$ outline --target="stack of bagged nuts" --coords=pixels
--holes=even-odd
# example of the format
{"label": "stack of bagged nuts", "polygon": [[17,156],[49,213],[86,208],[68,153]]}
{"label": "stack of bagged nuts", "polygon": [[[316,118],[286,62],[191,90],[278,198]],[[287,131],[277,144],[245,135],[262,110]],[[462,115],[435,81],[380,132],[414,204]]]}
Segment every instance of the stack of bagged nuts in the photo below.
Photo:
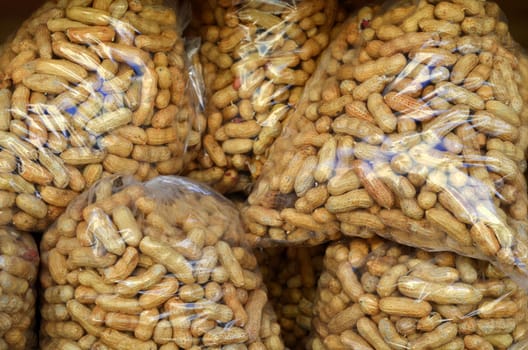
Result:
{"label": "stack of bagged nuts", "polygon": [[[484,0],[396,0],[363,8],[346,20],[345,9],[366,1],[330,0],[47,0],[0,49],[0,350],[25,350],[37,347],[36,320],[40,320],[41,350],[281,350],[285,349],[340,350],[521,350],[528,345],[528,196],[526,183],[528,132],[528,56],[514,42],[498,4]],[[40,261],[40,319],[36,313],[36,281]],[[32,237],[25,232],[44,232],[39,251]],[[190,20],[189,33],[202,39],[186,41],[182,33]],[[243,197],[229,202],[216,192]],[[160,176],[183,173],[190,178]]]}
{"label": "stack of bagged nuts", "polygon": [[0,224],[12,223],[19,229],[27,231],[43,231],[57,218],[72,199],[103,176],[110,174],[130,174],[141,180],[147,180],[161,174],[178,174],[189,161],[185,153],[186,147],[200,143],[200,120],[194,118],[195,106],[187,90],[188,78],[184,46],[181,34],[180,13],[156,0],[96,0],[92,1],[59,0],[47,2],[24,23],[4,49],[0,58],[1,89],[0,96]]}
{"label": "stack of bagged nuts", "polygon": [[451,250],[464,255],[492,260],[527,285],[528,241],[523,233],[528,228],[527,211],[528,199],[526,183],[523,174],[526,169],[525,151],[528,146],[528,117],[517,52],[499,8],[494,2],[467,0],[399,2],[385,7],[367,7],[360,10],[326,51],[299,104],[298,112],[290,118],[280,139],[275,142],[268,164],[249,199],[250,208],[245,211],[253,235],[278,242],[303,242],[314,244],[344,235],[366,237],[378,234],[404,244],[429,249]]}
{"label": "stack of bagged nuts", "polygon": [[269,1],[262,0],[252,1],[195,1],[194,31],[203,39],[200,54],[207,96],[207,128],[203,140],[203,149],[195,163],[189,169],[188,176],[214,186],[221,193],[247,191],[253,181],[259,174],[269,148],[282,129],[282,122],[289,113],[291,107],[296,105],[307,81],[316,68],[316,60],[328,43],[331,29],[337,14],[337,0],[305,0],[294,2],[289,0]]}
{"label": "stack of bagged nuts", "polygon": [[100,181],[90,190],[73,201],[66,211],[44,235],[41,245],[42,263],[41,281],[43,289],[41,349],[93,349],[101,347],[118,350],[177,349],[219,348],[233,345],[238,349],[283,349],[279,326],[272,318],[273,312],[267,308],[268,300],[254,254],[240,242],[243,232],[236,209],[227,201],[199,184],[178,177],[160,177],[145,183],[127,182],[128,178],[110,177]]}
{"label": "stack of bagged nuts", "polygon": [[323,267],[323,258],[325,250],[325,246],[317,247],[293,247],[285,248],[279,247],[259,250],[255,252],[269,295],[270,301],[275,310],[278,321],[281,327],[284,344],[290,349],[305,349],[310,335],[311,327],[313,303],[315,299],[317,281]]}
{"label": "stack of bagged nuts", "polygon": [[447,253],[429,253],[422,250],[405,247],[376,238],[371,240],[357,239],[332,245],[327,249],[324,261],[324,270],[320,278],[314,310],[314,338],[311,344],[313,350],[330,349],[414,349],[418,350],[433,349],[474,350],[525,349],[528,339],[528,297],[523,289],[489,263]]}
{"label": "stack of bagged nuts", "polygon": [[3,227],[0,230],[0,350],[24,350],[34,349],[37,345],[37,334],[34,328],[36,324],[36,305],[37,295],[35,283],[37,279],[39,260],[39,256],[36,244],[32,237],[26,233],[21,233],[9,228]]}

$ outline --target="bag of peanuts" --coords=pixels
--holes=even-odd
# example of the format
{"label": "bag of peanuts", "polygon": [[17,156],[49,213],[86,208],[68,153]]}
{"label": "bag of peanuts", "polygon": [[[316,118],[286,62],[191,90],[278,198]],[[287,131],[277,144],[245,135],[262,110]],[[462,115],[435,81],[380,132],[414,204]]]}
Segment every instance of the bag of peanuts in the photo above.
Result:
{"label": "bag of peanuts", "polygon": [[517,47],[511,38],[499,7],[494,2],[471,0],[453,0],[443,1],[422,0],[393,2],[383,7],[365,7],[353,16],[322,56],[318,68],[305,90],[296,113],[288,121],[280,138],[275,142],[262,175],[249,198],[249,207],[244,210],[249,229],[257,239],[281,243],[313,244],[337,238],[341,235],[367,237],[378,234],[404,244],[432,250],[450,250],[463,255],[491,260],[528,287],[527,188],[523,173],[526,169],[525,151],[528,145],[528,114]]}
{"label": "bag of peanuts", "polygon": [[157,0],[57,0],[47,2],[26,21],[6,45],[0,61],[0,198],[11,204],[0,209],[0,224],[12,223],[18,229],[35,232],[43,231],[60,215],[71,200],[105,174],[120,174],[133,175],[141,181],[157,176],[179,174],[189,160],[185,149],[200,144],[199,121],[195,116],[195,102],[190,91],[187,59],[181,34],[190,10],[189,3],[168,2],[166,6]]}
{"label": "bag of peanuts", "polygon": [[316,60],[329,41],[330,33],[336,17],[344,12],[337,10],[337,0],[279,0],[275,1],[261,0],[214,0],[216,1],[193,1],[193,20],[188,33],[201,37],[200,60],[203,72],[207,98],[206,105],[207,127],[202,142],[203,147],[196,160],[186,172],[187,176],[210,185],[221,193],[236,192],[248,192],[254,180],[259,174],[269,147],[281,132],[282,122],[296,104],[308,79],[316,67]]}
{"label": "bag of peanuts", "polygon": [[448,252],[432,253],[403,246],[377,238],[367,239],[356,238],[329,246],[324,257],[324,270],[319,280],[314,310],[312,350],[329,349],[439,349],[465,350],[524,349],[528,346],[528,297],[523,289],[488,262],[475,260]]}
{"label": "bag of peanuts", "polygon": [[37,348],[36,315],[36,288],[35,283],[37,278],[39,262],[39,256],[36,243],[29,234],[20,232],[8,227],[0,227],[0,350],[29,350]]}
{"label": "bag of peanuts", "polygon": [[226,199],[200,184],[178,177],[160,177],[141,184],[129,177],[109,176],[99,181],[88,191],[77,197],[49,230],[44,234],[41,242],[42,266],[40,278],[43,290],[41,338],[41,349],[86,349],[105,348],[119,350],[213,348],[232,346],[243,349],[250,348],[284,349],[280,335],[280,327],[275,320],[255,257],[242,243],[243,232],[238,211]]}
{"label": "bag of peanuts", "polygon": [[256,250],[255,254],[267,288],[270,302],[275,310],[277,319],[280,325],[285,346],[292,350],[304,350],[309,340],[313,310],[313,303],[315,299],[317,281],[323,268],[323,259],[325,251],[325,245],[315,247],[278,247]]}

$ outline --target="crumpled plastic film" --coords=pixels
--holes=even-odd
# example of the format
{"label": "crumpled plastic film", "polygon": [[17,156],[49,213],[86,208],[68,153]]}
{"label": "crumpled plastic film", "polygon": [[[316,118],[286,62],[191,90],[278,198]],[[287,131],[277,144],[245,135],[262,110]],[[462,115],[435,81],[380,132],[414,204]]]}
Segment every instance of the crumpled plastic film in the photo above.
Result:
{"label": "crumpled plastic film", "polygon": [[67,210],[44,235],[41,242],[42,268],[40,276],[43,291],[42,316],[40,345],[43,350],[76,347],[91,349],[103,346],[118,350],[143,349],[179,349],[233,346],[243,348],[284,349],[280,335],[280,327],[276,322],[254,254],[240,241],[244,234],[237,210],[231,203],[209,188],[187,179],[176,177],[159,177],[142,184],[128,177],[112,176],[101,180],[71,203]]}
{"label": "crumpled plastic film", "polygon": [[1,87],[0,92],[0,196],[17,193],[15,204],[10,210],[4,210],[0,224],[12,223],[19,229],[32,232],[43,231],[58,217],[73,198],[106,174],[126,174],[144,180],[160,175],[178,174],[189,161],[185,157],[187,148],[200,144],[199,130],[195,130],[195,100],[190,92],[187,58],[181,34],[190,11],[188,2],[167,2],[147,0],[129,1],[91,1],[59,0],[47,2],[26,21],[6,45],[0,60]]}
{"label": "crumpled plastic film", "polygon": [[488,262],[480,261],[447,252],[433,253],[403,246],[377,238],[368,240],[356,238],[330,245],[324,259],[325,268],[318,283],[317,298],[314,305],[313,336],[310,348],[314,350],[342,348],[363,349],[466,349],[471,350],[492,349],[504,349],[517,350],[526,348],[528,334],[527,309],[528,297],[522,288]]}
{"label": "crumpled plastic film", "polygon": [[378,234],[404,244],[429,249],[454,251],[463,255],[487,259],[498,264],[526,287],[528,254],[527,223],[527,188],[523,174],[526,169],[525,151],[528,145],[527,112],[517,44],[513,42],[499,7],[494,2],[456,0],[440,1],[392,1],[383,6],[363,8],[349,20],[348,24],[323,55],[318,70],[305,90],[298,109],[273,147],[267,166],[249,198],[249,206],[245,215],[258,239],[274,243],[315,244],[344,235],[367,237]]}
{"label": "crumpled plastic film", "polygon": [[29,350],[37,348],[36,311],[37,292],[36,281],[38,276],[39,260],[39,253],[35,241],[29,234],[20,232],[10,227],[0,227],[0,350]]}
{"label": "crumpled plastic film", "polygon": [[259,175],[270,146],[281,131],[283,122],[297,103],[306,82],[316,67],[316,60],[328,43],[333,23],[338,13],[336,0],[269,1],[261,0],[245,0],[241,1],[193,2],[195,20],[189,32],[202,38],[200,56],[207,96],[205,114],[207,118],[207,129],[202,141],[203,147],[196,161],[186,173],[190,177],[210,185],[221,193],[249,191],[254,181]]}

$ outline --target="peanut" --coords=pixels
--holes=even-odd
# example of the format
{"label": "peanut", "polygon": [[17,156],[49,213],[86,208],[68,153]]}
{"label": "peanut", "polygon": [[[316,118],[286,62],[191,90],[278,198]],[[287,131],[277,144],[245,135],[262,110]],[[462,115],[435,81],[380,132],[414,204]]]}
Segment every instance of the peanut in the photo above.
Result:
{"label": "peanut", "polygon": [[[210,97],[205,106],[209,126],[203,139],[204,147],[186,175],[206,182],[222,193],[243,191],[242,180],[249,178],[251,183],[257,179],[268,152],[275,139],[280,135],[283,123],[297,102],[297,98],[311,74],[316,60],[328,43],[337,1],[331,0],[325,3],[318,0],[308,0],[286,7],[270,5],[267,1],[259,0],[248,6],[243,3],[219,2],[215,4],[193,3],[193,8],[197,14],[191,24],[191,32],[203,39],[198,65],[203,68],[206,95]],[[276,41],[279,32],[288,35],[288,39]],[[245,156],[245,162],[237,167],[237,157]],[[233,181],[224,181],[227,176]]]}
{"label": "peanut", "polygon": [[[6,349],[25,349],[37,347],[37,339],[35,330],[36,304],[36,290],[35,283],[37,279],[37,267],[39,263],[39,254],[35,243],[32,237],[25,233],[20,233],[10,228],[0,228],[0,306],[0,346]],[[49,324],[58,324],[68,319],[64,317],[64,309],[59,309],[61,304],[55,304],[58,308],[50,308],[42,311],[48,314],[53,321]]]}
{"label": "peanut", "polygon": [[281,326],[283,339],[286,346],[292,349],[304,349],[309,337],[309,333],[311,328],[312,308],[315,295],[315,288],[319,274],[323,267],[322,262],[323,247],[313,247],[311,248],[272,248],[263,250],[256,253],[257,258],[267,287],[270,301],[276,312],[278,321]]}
{"label": "peanut", "polygon": [[[94,341],[114,349],[152,349],[195,345],[199,347],[223,345],[258,346],[266,343],[270,349],[283,349],[279,324],[271,318],[267,297],[254,254],[242,244],[243,229],[236,208],[213,191],[187,179],[175,177],[161,177],[142,184],[130,177],[106,176],[74,200],[57,222],[43,236],[44,275],[46,279],[41,345],[49,348],[63,337],[79,346],[82,335],[92,336]],[[19,294],[23,288],[13,286],[10,290]],[[0,244],[5,250],[12,249],[6,244]],[[10,308],[19,307],[13,301]],[[3,302],[0,297],[0,316]],[[312,288],[316,281],[312,275]],[[267,326],[274,329],[266,333]]]}
{"label": "peanut", "polygon": [[[449,250],[465,256],[494,261],[512,276],[523,280],[528,242],[518,229],[527,225],[528,198],[525,179],[526,163],[523,157],[528,145],[521,133],[527,121],[522,118],[526,91],[522,80],[527,76],[526,59],[510,50],[508,35],[503,18],[485,13],[484,4],[471,1],[421,1],[408,6],[398,5],[388,10],[376,7],[365,8],[358,13],[367,17],[351,16],[338,35],[321,56],[319,66],[307,83],[297,109],[289,115],[286,128],[275,142],[248,199],[248,206],[282,213],[283,218],[303,218],[297,221],[285,220],[278,227],[248,217],[248,225],[258,245],[284,241],[321,242],[341,237],[328,227],[332,224],[348,235],[366,237],[376,234],[408,245],[435,250]],[[310,225],[315,213],[323,209],[333,214],[322,226]],[[514,200],[507,192],[514,188],[520,197]],[[348,139],[347,147],[338,151],[340,140]],[[310,198],[314,193],[325,194],[315,201]],[[498,34],[492,37],[488,34],[497,28]],[[349,179],[348,170],[356,176]],[[518,227],[512,220],[520,220]]]}
{"label": "peanut", "polygon": [[[525,323],[525,314],[515,318],[517,306],[526,302],[527,296],[524,291],[513,285],[516,292],[508,292],[505,288],[497,289],[495,294],[484,297],[483,291],[495,285],[512,284],[509,277],[497,276],[489,270],[490,263],[458,256],[452,253],[432,253],[400,245],[375,237],[370,239],[355,239],[329,245],[324,256],[324,268],[318,283],[317,295],[313,306],[314,344],[322,343],[328,349],[336,336],[346,346],[369,349],[457,349],[470,348],[479,349],[483,348],[496,349],[512,346],[523,346],[524,340],[514,337],[514,330]],[[369,271],[381,275],[377,288],[370,294],[362,288],[358,290],[359,298],[343,298],[346,285],[351,279],[366,281]],[[475,269],[476,275],[469,277],[468,265]],[[368,299],[370,304],[378,303],[366,309],[363,304]],[[343,270],[348,271],[349,277],[343,280]]]}
{"label": "peanut", "polygon": [[[179,173],[197,154],[200,144],[199,131],[203,127],[195,118],[194,97],[184,89],[189,77],[184,56],[183,41],[175,29],[180,25],[175,10],[149,1],[135,1],[141,7],[133,14],[127,2],[65,0],[57,2],[47,2],[24,23],[2,54],[9,64],[1,70],[4,84],[0,94],[0,146],[4,151],[22,159],[23,165],[12,173],[37,186],[32,192],[44,202],[29,208],[27,195],[18,199],[12,209],[12,223],[20,229],[36,232],[46,229],[53,221],[54,206],[65,208],[73,197],[102,176],[103,172],[134,175],[139,179],[150,179],[158,172],[168,175]],[[60,199],[44,195],[42,187],[52,185],[67,194]],[[135,24],[158,27],[158,33],[137,32],[133,30]],[[163,157],[153,155],[157,149],[135,149],[135,145],[163,147]],[[24,187],[18,185],[8,190],[19,196],[27,192]],[[38,44],[33,51],[23,42]]]}

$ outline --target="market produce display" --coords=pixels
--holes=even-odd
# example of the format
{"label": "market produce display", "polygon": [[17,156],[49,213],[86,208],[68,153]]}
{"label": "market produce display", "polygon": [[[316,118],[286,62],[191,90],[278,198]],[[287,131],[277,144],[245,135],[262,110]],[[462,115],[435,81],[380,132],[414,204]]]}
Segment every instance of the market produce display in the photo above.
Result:
{"label": "market produce display", "polygon": [[138,183],[122,177],[110,177],[102,180],[71,203],[66,211],[44,235],[41,246],[43,268],[40,277],[43,291],[41,348],[45,350],[72,348],[92,349],[102,345],[115,350],[148,349],[211,348],[232,345],[255,348],[283,349],[279,326],[274,320],[255,257],[240,241],[243,233],[236,209],[226,200],[210,190],[192,181],[175,177],[160,177],[145,183]]}
{"label": "market produce display", "polygon": [[29,234],[20,232],[8,227],[0,227],[0,350],[33,350],[37,345],[36,318],[36,308],[37,292],[36,285],[39,262],[39,254],[34,240]]}
{"label": "market produce display", "polygon": [[507,20],[497,3],[483,0],[211,0],[41,0],[41,5],[0,47],[0,350],[301,350],[528,350],[528,55],[512,37]]}
{"label": "market produce display", "polygon": [[314,311],[314,339],[311,344],[313,350],[328,349],[375,349],[379,350],[402,349],[458,349],[462,350],[525,349],[528,343],[527,296],[525,291],[489,263],[475,260],[449,253],[429,253],[421,250],[408,248],[376,238],[371,240],[355,239],[335,244],[328,248],[324,260],[325,269],[320,277]]}
{"label": "market produce display", "polygon": [[162,1],[144,0],[93,1],[61,0],[47,2],[24,23],[11,41],[4,46],[0,60],[0,179],[0,198],[7,203],[0,208],[0,224],[12,223],[19,229],[27,231],[44,231],[62,212],[71,200],[105,174],[131,174],[142,181],[159,175],[178,174],[188,160],[185,155],[186,147],[198,144],[200,140],[192,95],[189,91],[185,51],[181,33],[183,29],[181,16],[189,16],[189,11],[161,5]]}
{"label": "market produce display", "polygon": [[203,148],[194,164],[189,169],[188,176],[209,184],[222,193],[233,192],[247,192],[255,178],[259,176],[261,167],[265,160],[268,149],[282,130],[282,122],[297,103],[305,84],[315,69],[317,57],[328,44],[331,28],[338,13],[336,0],[269,1],[263,0],[221,1],[194,1],[194,30],[203,40],[200,53],[207,99],[206,104],[207,128],[203,141]]}
{"label": "market produce display", "polygon": [[498,6],[494,2],[454,0],[440,1],[392,2],[384,7],[366,7],[359,11],[325,53],[301,100],[299,110],[288,122],[281,138],[276,141],[262,176],[249,198],[250,206],[246,213],[256,236],[278,243],[318,243],[344,235],[366,237],[378,234],[404,244],[430,249],[449,250],[468,256],[483,258],[499,263],[503,269],[527,283],[528,241],[523,233],[527,227],[527,188],[523,174],[526,169],[525,151],[528,145],[527,117],[516,49]]}
{"label": "market produce display", "polygon": [[313,310],[313,303],[315,299],[317,281],[323,267],[324,246],[319,247],[299,248],[294,247],[288,248],[275,248],[256,250],[255,253],[268,291],[270,302],[274,308],[279,325],[280,324],[284,343],[290,350],[305,349],[310,335]]}

